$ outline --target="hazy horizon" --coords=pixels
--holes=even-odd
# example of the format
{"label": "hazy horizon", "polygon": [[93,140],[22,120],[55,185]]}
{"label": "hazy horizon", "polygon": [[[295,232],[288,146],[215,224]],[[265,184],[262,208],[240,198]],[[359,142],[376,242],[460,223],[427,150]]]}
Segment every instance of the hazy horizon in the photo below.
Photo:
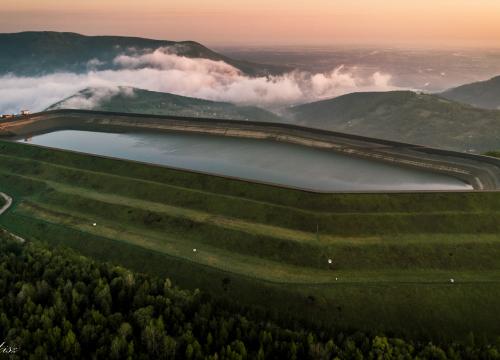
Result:
{"label": "hazy horizon", "polygon": [[210,100],[260,106],[273,110],[282,107],[331,98],[353,92],[373,91],[409,90],[437,93],[456,86],[490,78],[500,74],[500,25],[496,15],[500,13],[500,2],[489,0],[425,0],[415,3],[387,0],[286,1],[242,0],[237,2],[226,0],[199,1],[191,0],[178,1],[144,0],[140,3],[129,0],[110,0],[105,2],[96,0],[64,2],[53,0],[3,0],[0,15],[0,33],[35,31],[71,32],[86,35],[131,36],[163,40],[193,40],[232,59],[238,59],[285,68],[280,74],[253,76],[239,70],[227,62],[209,62],[201,56],[196,59],[186,58],[166,48],[120,49],[110,59],[98,53],[88,58],[71,61],[83,63],[84,70],[72,73],[63,67],[52,72],[43,70],[29,76],[25,73],[2,75],[0,111],[14,111],[20,107],[41,110],[88,87],[112,87],[126,86]]}
{"label": "hazy horizon", "polygon": [[90,35],[121,35],[174,40],[192,40],[201,42],[209,46],[369,46],[455,48],[481,47],[486,48],[500,48],[500,23],[497,16],[500,12],[500,2],[489,0],[470,1],[466,0],[423,0],[417,3],[412,3],[389,0],[367,0],[326,2],[319,0],[312,0],[308,2],[276,0],[271,3],[261,0],[232,2],[228,0],[218,0],[207,2],[188,0],[182,2],[167,2],[156,0],[146,0],[141,2],[112,0],[105,2],[93,0],[64,3],[54,0],[45,0],[42,6],[38,0],[4,0],[0,17],[0,32],[39,31],[43,30],[75,32]]}

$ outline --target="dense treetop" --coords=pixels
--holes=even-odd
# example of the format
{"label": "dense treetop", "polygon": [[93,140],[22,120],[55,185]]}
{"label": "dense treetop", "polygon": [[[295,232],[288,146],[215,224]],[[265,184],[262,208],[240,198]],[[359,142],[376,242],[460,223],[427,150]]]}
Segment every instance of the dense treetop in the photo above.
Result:
{"label": "dense treetop", "polygon": [[38,243],[19,244],[2,233],[0,237],[0,336],[7,346],[18,348],[14,357],[36,359],[52,358],[151,359],[345,359],[413,359],[457,359],[461,358],[492,359],[500,358],[498,346],[474,347],[472,339],[468,346],[452,344],[443,348],[430,344],[421,344],[383,336],[368,336],[362,333],[348,334],[302,328],[297,323],[293,330],[268,321],[262,313],[239,306],[235,303],[216,300],[198,291],[186,291],[173,286],[170,280],[136,273],[105,263],[97,263],[70,250],[59,248],[53,249]]}

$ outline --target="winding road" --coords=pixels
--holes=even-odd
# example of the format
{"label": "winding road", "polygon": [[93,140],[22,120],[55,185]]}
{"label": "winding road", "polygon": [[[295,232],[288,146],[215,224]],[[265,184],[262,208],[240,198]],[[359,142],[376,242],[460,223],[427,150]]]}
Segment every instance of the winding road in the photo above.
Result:
{"label": "winding road", "polygon": [[12,204],[12,198],[6,194],[0,192],[0,196],[4,198],[6,202],[6,204],[1,208],[0,209],[0,216],[6,211],[9,209]]}
{"label": "winding road", "polygon": [[[0,216],[8,210],[12,204],[13,200],[11,197],[4,193],[1,193],[0,191],[0,197],[4,198],[6,202],[4,206],[1,208],[0,209]],[[16,240],[22,243],[25,243],[25,239],[22,238],[12,233],[5,230],[8,234]]]}

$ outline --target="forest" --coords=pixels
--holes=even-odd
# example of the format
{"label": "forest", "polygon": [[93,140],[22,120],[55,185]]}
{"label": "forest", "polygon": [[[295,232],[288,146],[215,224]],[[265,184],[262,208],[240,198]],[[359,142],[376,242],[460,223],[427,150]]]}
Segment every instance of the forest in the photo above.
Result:
{"label": "forest", "polygon": [[39,242],[19,243],[2,232],[0,240],[0,337],[2,342],[0,352],[7,359],[22,359],[71,358],[76,359],[364,359],[500,359],[500,344],[477,344],[472,334],[466,344],[432,344],[386,336],[382,334],[346,333],[332,327],[328,329],[313,329],[297,322],[282,324],[267,320],[267,312],[239,305],[237,300],[220,300],[198,290],[188,291],[178,288],[172,280],[138,273],[107,263],[97,262],[66,248],[49,246]]}

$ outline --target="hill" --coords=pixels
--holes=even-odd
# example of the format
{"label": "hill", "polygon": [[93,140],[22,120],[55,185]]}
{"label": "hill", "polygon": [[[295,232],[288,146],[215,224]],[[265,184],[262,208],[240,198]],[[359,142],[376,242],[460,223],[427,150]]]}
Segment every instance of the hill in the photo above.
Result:
{"label": "hill", "polygon": [[190,41],[177,42],[166,40],[157,40],[134,37],[108,36],[86,36],[74,33],[60,32],[23,32],[19,33],[6,33],[0,34],[0,75],[10,73],[17,75],[32,76],[66,71],[80,73],[89,70],[89,64],[98,64],[100,70],[114,69],[113,59],[117,56],[132,51],[137,53],[153,50],[162,47],[174,47],[175,52],[179,55],[191,58],[204,58],[219,61],[223,61],[237,68],[249,76],[275,74],[283,72],[284,68],[272,65],[263,65],[229,58],[215,52],[196,42]]}
{"label": "hill", "polygon": [[451,100],[453,100],[469,104],[477,107],[489,109],[500,109],[500,75],[491,79],[485,81],[475,82],[470,84],[466,84],[455,88],[450,89],[440,94],[441,96]]}
{"label": "hill", "polygon": [[193,117],[222,118],[240,120],[268,121],[272,122],[281,121],[280,117],[270,112],[254,106],[239,106],[229,103],[212,101],[176,95],[168,93],[156,92],[128,87],[108,88],[100,87],[85,89],[51,106],[46,110],[64,109],[81,109],[149,114],[160,115],[171,115]]}
{"label": "hill", "polygon": [[287,115],[291,120],[301,125],[391,140],[461,151],[467,151],[476,153],[500,148],[500,111],[481,109],[445,99],[435,95],[419,94],[409,91],[393,91],[391,92],[376,92],[354,93],[327,100],[297,106],[289,109]]}
{"label": "hill", "polygon": [[[499,232],[500,192],[461,192],[350,194],[314,193],[131,162],[56,150],[7,141],[0,141],[0,189],[14,198],[14,205],[0,217],[0,226],[31,242],[70,247],[87,256],[162,278],[171,277],[180,286],[207,292],[219,299],[231,299],[243,306],[256,306],[265,311],[266,320],[278,319],[340,330],[352,329],[374,333],[386,333],[424,340],[461,340],[473,332],[477,339],[496,338],[500,331]],[[18,306],[19,314],[37,308]],[[32,264],[39,275],[48,269]],[[46,271],[48,278],[57,279],[52,272]],[[6,286],[8,292],[21,286]],[[12,299],[20,302],[24,297],[20,295]],[[136,298],[140,307],[148,305]]]}

